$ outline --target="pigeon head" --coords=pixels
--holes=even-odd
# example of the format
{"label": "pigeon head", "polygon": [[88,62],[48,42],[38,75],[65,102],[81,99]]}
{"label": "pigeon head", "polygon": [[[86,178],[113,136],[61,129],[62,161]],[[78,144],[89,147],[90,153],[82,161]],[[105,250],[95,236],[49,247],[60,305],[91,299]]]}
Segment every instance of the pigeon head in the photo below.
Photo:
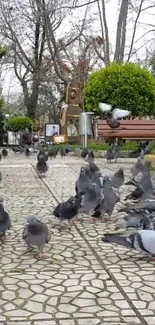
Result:
{"label": "pigeon head", "polygon": [[141,227],[141,223],[142,215],[137,213],[131,214],[133,213],[129,214],[131,213],[128,214],[124,216],[124,220],[121,226],[126,229],[132,227],[132,228],[136,228],[137,229]]}

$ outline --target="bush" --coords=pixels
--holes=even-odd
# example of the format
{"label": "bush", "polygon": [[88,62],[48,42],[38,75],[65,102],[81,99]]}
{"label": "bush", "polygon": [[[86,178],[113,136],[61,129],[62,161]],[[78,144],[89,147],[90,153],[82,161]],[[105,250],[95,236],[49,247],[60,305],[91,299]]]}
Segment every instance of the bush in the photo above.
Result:
{"label": "bush", "polygon": [[132,112],[132,116],[145,115],[155,115],[155,79],[149,71],[140,67],[139,65],[131,63],[122,64],[116,63],[112,63],[106,67],[94,73],[89,76],[88,81],[83,93],[86,105],[86,109],[100,115],[101,113],[98,107],[99,102],[115,105],[120,108],[127,109]]}
{"label": "bush", "polygon": [[16,132],[25,131],[23,130],[28,129],[30,132],[35,125],[34,124],[33,120],[32,120],[28,117],[23,117],[19,116],[21,117],[13,117],[9,118],[8,122],[7,123],[6,127],[8,131]]}

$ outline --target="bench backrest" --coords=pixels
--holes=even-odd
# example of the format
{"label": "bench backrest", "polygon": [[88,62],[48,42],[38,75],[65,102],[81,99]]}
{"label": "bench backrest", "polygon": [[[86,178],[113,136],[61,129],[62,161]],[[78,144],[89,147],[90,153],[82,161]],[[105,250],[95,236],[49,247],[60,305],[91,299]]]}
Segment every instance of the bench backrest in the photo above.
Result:
{"label": "bench backrest", "polygon": [[107,120],[98,120],[97,123],[97,137],[102,138],[112,137],[131,138],[155,138],[155,119],[153,120],[121,120],[121,124],[120,127],[114,130],[109,127],[106,121]]}

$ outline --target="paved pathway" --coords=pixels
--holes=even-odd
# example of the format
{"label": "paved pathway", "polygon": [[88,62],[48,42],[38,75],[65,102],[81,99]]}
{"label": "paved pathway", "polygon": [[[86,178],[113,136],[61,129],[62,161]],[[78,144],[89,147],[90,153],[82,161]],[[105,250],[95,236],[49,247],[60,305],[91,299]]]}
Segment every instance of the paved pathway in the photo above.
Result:
{"label": "paved pathway", "polygon": [[[76,223],[71,232],[63,231],[61,234],[55,226],[57,222],[52,215],[52,211],[55,205],[62,200],[67,199],[69,195],[74,193],[74,183],[83,160],[72,158],[57,158],[49,162],[49,171],[43,181],[38,178],[34,169],[36,158],[27,159],[20,155],[11,155],[0,163],[0,169],[4,175],[0,194],[4,198],[6,208],[12,217],[13,228],[5,243],[0,246],[0,324],[17,325],[115,325],[136,324],[147,325],[155,325],[155,273],[154,263],[141,259],[142,255],[138,253],[114,246],[102,243],[100,238],[103,233],[114,229],[114,224],[98,223],[92,226],[86,219],[84,223]],[[50,257],[45,260],[37,259],[36,250],[26,251],[26,247],[21,238],[22,230],[26,219],[29,214],[36,214],[48,223],[51,233],[50,243],[46,245],[45,251]],[[119,166],[114,164],[107,164],[100,158],[97,163],[105,173],[110,175]],[[129,175],[129,168],[131,164],[123,163],[127,178]],[[121,219],[115,210],[114,219]],[[124,185],[122,189],[122,198],[126,194]]]}

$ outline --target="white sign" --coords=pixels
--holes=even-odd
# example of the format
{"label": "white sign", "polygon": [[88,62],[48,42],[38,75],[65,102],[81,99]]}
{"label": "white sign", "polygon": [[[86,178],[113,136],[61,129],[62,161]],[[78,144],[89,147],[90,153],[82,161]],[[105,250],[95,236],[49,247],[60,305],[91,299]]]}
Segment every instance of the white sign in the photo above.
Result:
{"label": "white sign", "polygon": [[45,131],[46,138],[47,137],[51,137],[55,135],[59,135],[60,133],[60,126],[57,124],[46,124]]}

